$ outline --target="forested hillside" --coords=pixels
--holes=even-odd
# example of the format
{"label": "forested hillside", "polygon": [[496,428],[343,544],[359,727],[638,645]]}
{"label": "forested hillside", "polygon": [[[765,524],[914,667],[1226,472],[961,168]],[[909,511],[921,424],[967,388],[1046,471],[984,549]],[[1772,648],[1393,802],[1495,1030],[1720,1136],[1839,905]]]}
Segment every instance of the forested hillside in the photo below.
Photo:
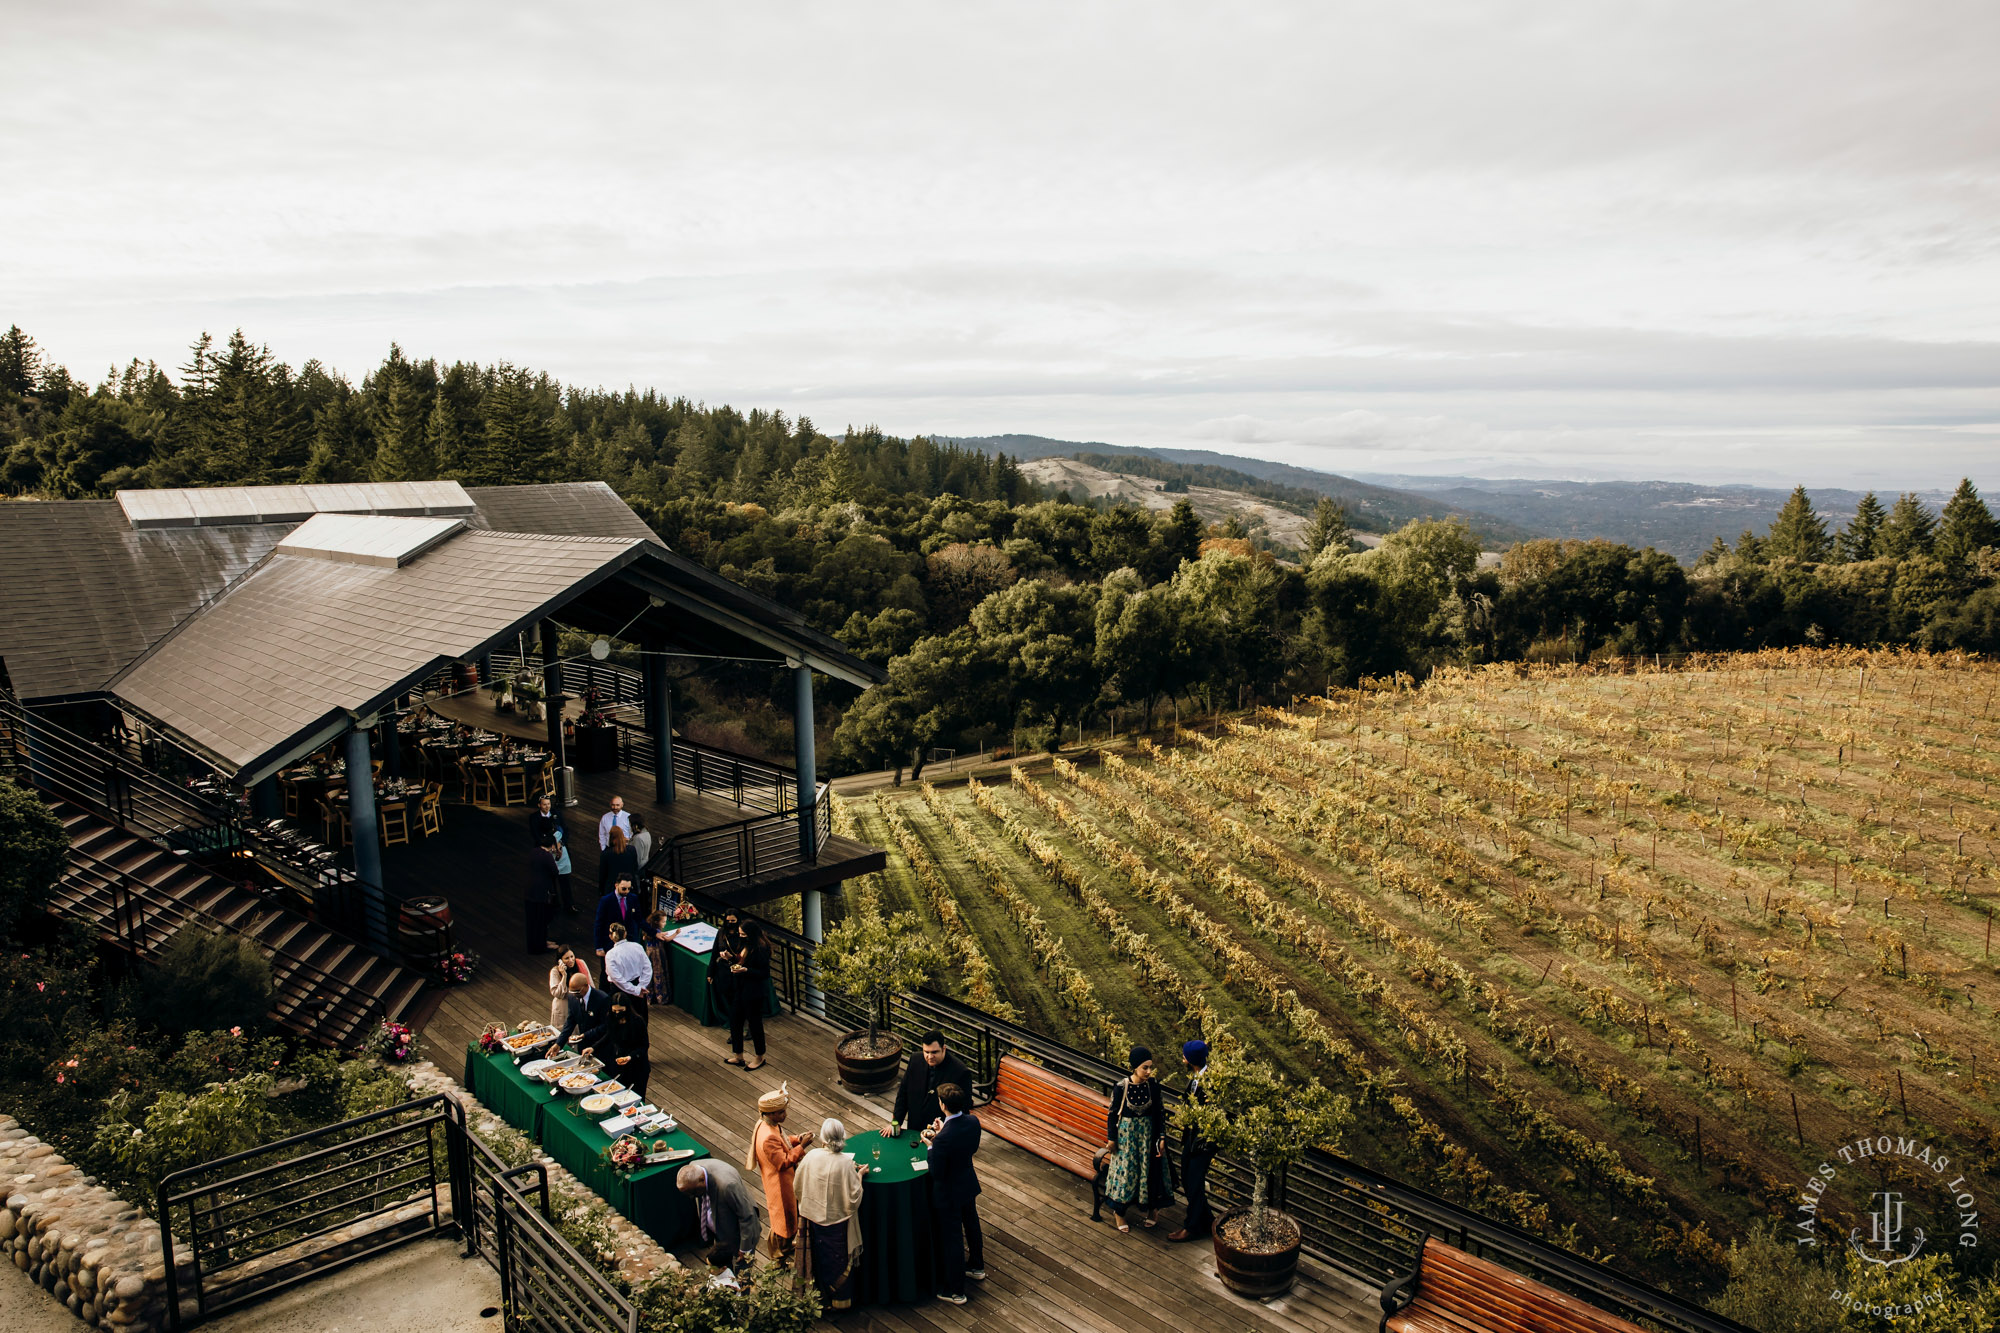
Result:
{"label": "forested hillside", "polygon": [[[934,745],[970,748],[1005,738],[1049,745],[1082,720],[1150,714],[1163,700],[1252,701],[1449,665],[1829,644],[2000,650],[2000,527],[1968,482],[1938,514],[1908,495],[1889,507],[1868,498],[1845,530],[1833,534],[1800,490],[1767,532],[1714,548],[1690,569],[1665,553],[1603,541],[1525,540],[1482,569],[1476,537],[1460,520],[1410,521],[1370,551],[1350,551],[1345,512],[1321,498],[1294,563],[1254,549],[1241,527],[1209,526],[1185,503],[1159,513],[1042,499],[1007,455],[851,426],[834,435],[783,413],[710,406],[655,391],[582,389],[520,367],[416,360],[396,348],[357,382],[314,360],[294,369],[238,332],[219,345],[204,334],[175,373],[137,359],[93,385],[71,375],[16,327],[0,338],[0,486],[18,499],[104,496],[121,487],[454,478],[477,484],[602,479],[618,489],[673,547],[791,605],[891,673],[860,707],[829,707],[826,755],[836,771],[897,765]],[[688,688],[757,746],[779,745],[771,681],[711,672]]]}

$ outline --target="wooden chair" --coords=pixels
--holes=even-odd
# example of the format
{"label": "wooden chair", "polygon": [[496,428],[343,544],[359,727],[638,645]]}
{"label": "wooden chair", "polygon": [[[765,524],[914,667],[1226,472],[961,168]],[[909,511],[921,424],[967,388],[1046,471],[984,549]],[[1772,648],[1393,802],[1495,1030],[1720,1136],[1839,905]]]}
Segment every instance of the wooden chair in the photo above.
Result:
{"label": "wooden chair", "polygon": [[426,784],[425,793],[419,804],[419,825],[422,836],[428,837],[441,832],[441,800],[443,787],[442,783]]}
{"label": "wooden chair", "polygon": [[[1110,1097],[1012,1056],[1001,1058],[993,1098],[979,1109],[978,1116],[984,1129],[1083,1179],[1096,1179],[1096,1156],[1104,1141]],[[1101,1220],[1101,1196],[1095,1193],[1093,1220]]]}
{"label": "wooden chair", "polygon": [[528,777],[526,767],[519,765],[509,765],[500,770],[502,786],[502,804],[506,806],[525,805],[528,800]]}
{"label": "wooden chair", "polygon": [[404,801],[383,803],[379,810],[380,833],[384,845],[408,844],[411,840],[408,803]]}
{"label": "wooden chair", "polygon": [[296,819],[300,815],[299,787],[297,783],[281,777],[278,782],[283,793],[284,812],[286,816]]}
{"label": "wooden chair", "polygon": [[331,845],[343,847],[352,845],[352,841],[348,810],[344,802],[329,799],[320,801],[326,840]]}
{"label": "wooden chair", "polygon": [[468,761],[461,761],[461,772],[464,777],[466,798],[470,804],[492,805],[492,768],[487,765]]}
{"label": "wooden chair", "polygon": [[530,791],[531,799],[547,794],[553,797],[555,793],[554,772],[555,762],[553,756],[541,764],[535,771],[534,783]]}
{"label": "wooden chair", "polygon": [[1384,1317],[1379,1326],[1380,1333],[1427,1333],[1444,1328],[1469,1333],[1643,1333],[1638,1325],[1488,1261],[1428,1237],[1420,1247],[1417,1265],[1385,1286],[1379,1298]]}

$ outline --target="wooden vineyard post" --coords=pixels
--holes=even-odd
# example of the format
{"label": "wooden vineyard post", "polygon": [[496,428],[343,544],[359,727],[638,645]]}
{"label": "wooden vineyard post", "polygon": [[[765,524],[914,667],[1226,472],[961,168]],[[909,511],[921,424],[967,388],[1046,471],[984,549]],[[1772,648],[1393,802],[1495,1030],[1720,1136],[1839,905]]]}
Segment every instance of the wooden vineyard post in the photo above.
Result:
{"label": "wooden vineyard post", "polygon": [[1792,1091],[1790,1095],[1795,1124],[1795,1130],[1799,1146],[1803,1147],[1803,1137],[1802,1124],[1797,1101],[1796,1092]]}
{"label": "wooden vineyard post", "polygon": [[1697,1114],[1694,1119],[1695,1135],[1695,1150],[1698,1171],[1705,1169],[1703,1149],[1701,1118]]}
{"label": "wooden vineyard post", "polygon": [[1736,979],[1732,973],[1731,978],[1731,992],[1732,1022],[1733,1026],[1740,1027],[1740,1020],[1738,1012]]}
{"label": "wooden vineyard post", "polygon": [[1990,950],[1993,920],[1991,911],[1989,909],[1985,935],[1984,956],[1990,957]]}
{"label": "wooden vineyard post", "polygon": [[1649,1009],[1646,1003],[1642,1001],[1642,1021],[1644,1029],[1644,1044],[1650,1046],[1650,1022]]}

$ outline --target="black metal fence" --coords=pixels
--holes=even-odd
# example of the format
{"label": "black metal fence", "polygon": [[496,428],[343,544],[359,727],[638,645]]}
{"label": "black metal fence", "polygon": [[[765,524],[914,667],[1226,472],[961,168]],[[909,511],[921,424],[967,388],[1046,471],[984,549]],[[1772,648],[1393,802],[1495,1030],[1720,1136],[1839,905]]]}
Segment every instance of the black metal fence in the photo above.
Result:
{"label": "black metal fence", "polygon": [[170,1326],[177,1330],[408,1243],[456,1228],[468,1256],[484,1257],[499,1273],[508,1333],[637,1333],[637,1310],[611,1280],[564,1239],[553,1217],[546,1168],[538,1162],[510,1168],[468,1129],[460,1102],[436,1094],[167,1175],[159,1186],[157,1206],[163,1237]]}

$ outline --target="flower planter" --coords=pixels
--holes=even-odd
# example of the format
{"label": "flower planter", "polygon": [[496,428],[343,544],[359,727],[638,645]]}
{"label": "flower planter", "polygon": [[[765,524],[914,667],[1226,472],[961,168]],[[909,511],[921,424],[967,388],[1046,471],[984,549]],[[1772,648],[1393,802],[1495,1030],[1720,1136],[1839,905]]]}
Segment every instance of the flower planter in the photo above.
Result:
{"label": "flower planter", "polygon": [[844,1033],[836,1044],[835,1056],[840,1084],[852,1091],[866,1093],[883,1091],[894,1085],[902,1071],[903,1041],[890,1032],[878,1032],[875,1050],[869,1048],[867,1028]]}
{"label": "flower planter", "polygon": [[[1217,1274],[1232,1293],[1263,1302],[1285,1295],[1294,1284],[1300,1255],[1302,1232],[1296,1220],[1278,1211],[1271,1216],[1280,1233],[1274,1243],[1258,1243],[1240,1234],[1250,1214],[1248,1209],[1231,1209],[1218,1219],[1213,1236]],[[1238,1233],[1232,1240],[1232,1230]]]}

